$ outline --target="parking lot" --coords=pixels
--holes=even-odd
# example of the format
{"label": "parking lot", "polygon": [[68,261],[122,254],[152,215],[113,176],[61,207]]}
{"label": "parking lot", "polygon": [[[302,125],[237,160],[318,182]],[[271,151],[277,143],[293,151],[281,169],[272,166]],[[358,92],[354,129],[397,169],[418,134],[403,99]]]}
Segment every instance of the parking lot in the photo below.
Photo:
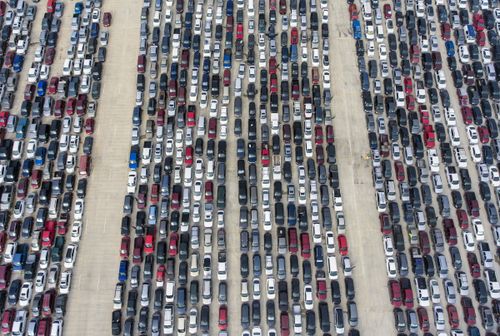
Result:
{"label": "parking lot", "polygon": [[500,101],[498,82],[500,12],[496,1],[444,2],[400,1],[345,2],[277,0],[140,1],[126,6],[115,0],[84,2],[17,2],[1,3],[3,59],[0,123],[1,229],[0,301],[3,334],[75,334],[230,335],[347,334],[383,334],[492,335],[498,332],[500,291],[498,273],[500,182],[498,124]]}

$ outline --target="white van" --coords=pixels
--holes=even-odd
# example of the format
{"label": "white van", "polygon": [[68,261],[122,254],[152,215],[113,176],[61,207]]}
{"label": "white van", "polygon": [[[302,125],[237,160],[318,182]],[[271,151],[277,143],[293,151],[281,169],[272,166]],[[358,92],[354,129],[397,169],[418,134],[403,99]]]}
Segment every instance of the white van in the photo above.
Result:
{"label": "white van", "polygon": [[316,222],[317,223],[313,223],[313,242],[316,244],[320,244],[322,240],[321,239],[321,226],[320,224]]}
{"label": "white van", "polygon": [[167,304],[164,309],[163,334],[167,335],[172,335],[173,333],[173,318],[174,320],[173,311],[173,307],[172,305],[168,306]]}
{"label": "white van", "polygon": [[173,281],[167,281],[166,287],[166,291],[165,298],[166,303],[172,303],[174,302],[175,290],[175,282]]}
{"label": "white van", "polygon": [[50,199],[49,210],[49,217],[50,219],[54,219],[57,218],[59,206],[59,198],[57,197],[53,197]]}
{"label": "white van", "polygon": [[208,161],[207,170],[207,179],[209,180],[213,180],[214,178],[215,162],[214,160],[210,160]]}
{"label": "white van", "polygon": [[338,278],[338,269],[336,260],[335,256],[328,256],[328,275],[331,280],[337,280]]}
{"label": "white van", "polygon": [[396,197],[395,184],[393,180],[386,180],[386,189],[387,199],[390,201],[395,201],[396,199]]}
{"label": "white van", "polygon": [[377,192],[377,208],[379,212],[385,212],[385,211],[387,207],[387,203],[385,193],[381,191]]}
{"label": "white van", "polygon": [[205,134],[205,118],[203,116],[199,116],[198,120],[197,129],[197,135],[200,136],[204,136]]}

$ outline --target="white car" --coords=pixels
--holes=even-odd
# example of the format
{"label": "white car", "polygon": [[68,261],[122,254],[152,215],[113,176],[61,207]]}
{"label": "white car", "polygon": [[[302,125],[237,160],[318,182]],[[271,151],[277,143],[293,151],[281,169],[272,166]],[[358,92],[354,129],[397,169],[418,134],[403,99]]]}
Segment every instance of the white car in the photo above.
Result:
{"label": "white car", "polygon": [[476,241],[484,241],[485,239],[484,232],[484,227],[480,219],[478,218],[474,218],[472,221],[472,225]]}
{"label": "white car", "polygon": [[323,73],[323,87],[326,88],[330,88],[331,84],[330,83],[330,72],[326,70],[324,70]]}
{"label": "white car", "polygon": [[335,254],[335,242],[334,233],[331,231],[327,231],[326,234],[327,254]]}
{"label": "white car", "polygon": [[484,64],[490,64],[492,59],[491,52],[489,49],[490,48],[484,48],[481,50],[481,54],[483,61]]}
{"label": "white car", "polygon": [[445,110],[445,119],[448,126],[456,126],[457,122],[457,120],[455,112],[452,108],[448,108],[446,109]]}
{"label": "white car", "polygon": [[467,126],[466,127],[466,131],[469,141],[470,144],[478,144],[479,142],[479,136],[477,131],[477,127],[474,125],[469,125]]}
{"label": "white car", "polygon": [[76,243],[80,241],[81,236],[82,232],[82,223],[79,221],[75,221],[72,226],[71,233],[71,241]]}
{"label": "white car", "polygon": [[47,275],[45,270],[41,270],[39,271],[38,271],[36,276],[35,279],[35,292],[37,293],[41,293],[44,291],[46,279]]}
{"label": "white car", "polygon": [[491,231],[492,229],[492,233],[495,243],[495,245],[498,247],[500,247],[500,227],[493,227],[492,225]]}
{"label": "white car", "polygon": [[76,244],[73,243],[69,244],[66,250],[64,261],[64,267],[68,269],[72,269],[74,266],[76,259],[78,249],[78,245]]}
{"label": "white car", "polygon": [[383,239],[384,252],[387,257],[392,257],[394,254],[394,247],[392,239],[390,236],[384,236]]}
{"label": "white car", "polygon": [[68,294],[71,286],[72,274],[71,270],[65,270],[61,275],[59,286],[59,292],[62,294]]}
{"label": "white car", "polygon": [[19,303],[21,307],[25,307],[29,305],[30,303],[31,298],[33,289],[33,283],[31,282],[24,282],[21,288],[19,296]]}
{"label": "white car", "polygon": [[268,299],[274,300],[276,295],[276,286],[275,288],[276,283],[274,278],[272,277],[268,277],[266,281],[266,290]]}
{"label": "white car", "polygon": [[438,173],[439,171],[440,164],[440,160],[436,149],[430,149],[427,151],[429,164],[432,173],[433,172]]}
{"label": "white car", "polygon": [[391,145],[391,149],[393,160],[400,160],[401,158],[401,152],[400,147],[398,143],[394,143]]}
{"label": "white car", "polygon": [[462,234],[463,239],[464,247],[468,252],[473,252],[475,249],[475,244],[473,234],[469,231],[463,231]]}
{"label": "white car", "polygon": [[478,144],[474,144],[469,146],[471,158],[473,162],[478,163],[482,162],[482,153],[479,145]]}
{"label": "white car", "polygon": [[312,310],[314,302],[313,289],[311,285],[304,285],[304,305],[306,310]]}
{"label": "white car", "polygon": [[35,139],[30,139],[27,145],[26,150],[26,157],[30,159],[33,159],[35,156],[36,151],[37,147],[37,140]]}
{"label": "white car", "polygon": [[387,257],[386,260],[386,268],[387,274],[389,278],[396,278],[397,276],[397,268],[395,259],[392,257]]}
{"label": "white car", "polygon": [[85,208],[84,200],[82,199],[77,199],[75,203],[74,212],[74,218],[77,220],[81,220],[83,216],[84,212],[84,206]]}
{"label": "white car", "polygon": [[495,187],[500,187],[500,174],[498,168],[495,166],[490,166],[489,169],[490,181],[494,188]]}
{"label": "white car", "polygon": [[379,56],[380,60],[387,60],[387,48],[385,44],[381,43],[380,45],[379,43]]}

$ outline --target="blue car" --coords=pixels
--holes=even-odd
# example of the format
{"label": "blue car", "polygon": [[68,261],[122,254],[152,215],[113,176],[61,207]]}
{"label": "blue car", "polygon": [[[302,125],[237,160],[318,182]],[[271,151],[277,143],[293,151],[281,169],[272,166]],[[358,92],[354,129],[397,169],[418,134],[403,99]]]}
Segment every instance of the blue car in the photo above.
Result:
{"label": "blue car", "polygon": [[46,156],[47,150],[45,147],[38,147],[35,154],[35,165],[41,167],[39,166],[43,166],[45,163]]}
{"label": "blue car", "polygon": [[81,2],[77,2],[76,4],[75,2],[74,14],[79,15],[82,13],[83,9],[83,3]]}
{"label": "blue car", "polygon": [[455,54],[454,43],[451,41],[447,41],[446,40],[445,45],[447,52],[447,56],[450,57],[454,56]]}
{"label": "blue car", "polygon": [[294,44],[290,46],[290,61],[293,62],[297,62],[298,58],[298,50],[297,45]]}
{"label": "blue car", "polygon": [[99,24],[97,23],[92,23],[90,31],[90,37],[93,38],[97,38],[99,35]]}
{"label": "blue car", "polygon": [[118,280],[121,282],[125,282],[128,278],[128,269],[129,261],[127,260],[121,260],[120,262]]}
{"label": "blue car", "polygon": [[356,40],[362,39],[361,38],[361,28],[359,20],[354,20],[352,21],[353,35]]}
{"label": "blue car", "polygon": [[17,73],[21,72],[23,67],[24,60],[24,56],[22,55],[16,54],[13,61],[13,71]]}
{"label": "blue car", "polygon": [[22,169],[22,176],[25,177],[30,177],[31,175],[34,163],[32,159],[27,159],[23,162]]}
{"label": "blue car", "polygon": [[47,82],[46,80],[42,80],[38,82],[37,87],[37,95],[42,97],[45,96],[47,87]]}

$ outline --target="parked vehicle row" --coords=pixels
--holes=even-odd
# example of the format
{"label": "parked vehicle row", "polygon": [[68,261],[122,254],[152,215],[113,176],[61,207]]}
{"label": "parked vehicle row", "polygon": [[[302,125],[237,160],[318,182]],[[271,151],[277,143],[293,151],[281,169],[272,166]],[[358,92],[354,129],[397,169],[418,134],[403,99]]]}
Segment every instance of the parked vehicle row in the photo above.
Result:
{"label": "parked vehicle row", "polygon": [[[433,332],[463,335],[466,328],[469,335],[493,334],[499,319],[497,267],[494,259],[499,247],[497,200],[492,195],[498,188],[498,170],[495,145],[497,141],[500,94],[498,83],[500,48],[498,37],[498,3],[494,1],[453,1],[447,2],[411,1],[380,5],[375,1],[362,1],[359,6],[353,2],[348,5],[356,45],[363,103],[373,166],[373,178],[383,246],[386,262],[390,300],[394,308],[395,328],[400,333]],[[457,116],[459,108],[462,115],[462,124]],[[445,54],[448,70],[444,65]],[[479,198],[485,203],[480,207]]]}
{"label": "parked vehicle row", "polygon": [[[82,34],[80,41],[86,61],[81,63],[85,76],[93,78],[92,91],[89,80],[82,79],[82,73],[73,73],[59,77],[55,76],[56,50],[65,7],[63,2],[50,0],[41,4],[31,4],[24,0],[0,1],[1,32],[0,45],[2,65],[0,72],[0,250],[2,257],[0,268],[0,311],[2,315],[1,334],[24,335],[62,335],[67,303],[77,259],[79,242],[84,228],[85,200],[88,178],[91,172],[91,160],[97,103],[99,96],[101,75],[104,58],[98,63],[96,53],[99,40],[91,36],[100,31],[102,1],[98,0],[75,3],[73,17],[72,36]],[[33,27],[37,13],[42,16],[41,29]],[[103,18],[109,18],[103,25],[109,27],[111,14],[104,13]],[[20,90],[23,95],[18,105],[14,97]],[[24,59],[33,59],[33,63],[25,66]],[[40,31],[39,36],[33,37],[31,31]],[[75,58],[74,51],[67,56]]]}

